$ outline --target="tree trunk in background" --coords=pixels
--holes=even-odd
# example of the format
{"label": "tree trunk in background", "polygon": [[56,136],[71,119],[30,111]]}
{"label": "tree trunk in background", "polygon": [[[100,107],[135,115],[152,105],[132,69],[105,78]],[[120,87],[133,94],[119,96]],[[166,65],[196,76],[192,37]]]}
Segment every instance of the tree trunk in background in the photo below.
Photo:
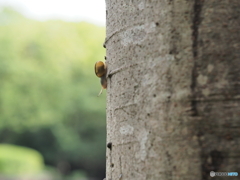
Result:
{"label": "tree trunk in background", "polygon": [[[108,73],[109,73],[107,95],[107,169],[106,180],[174,180],[178,179],[191,180],[211,179],[209,171],[222,172],[240,172],[240,54],[240,0],[137,0],[106,0],[107,10],[107,36],[106,40]],[[221,177],[221,179],[229,179],[229,177]],[[231,180],[238,179],[231,176]]]}

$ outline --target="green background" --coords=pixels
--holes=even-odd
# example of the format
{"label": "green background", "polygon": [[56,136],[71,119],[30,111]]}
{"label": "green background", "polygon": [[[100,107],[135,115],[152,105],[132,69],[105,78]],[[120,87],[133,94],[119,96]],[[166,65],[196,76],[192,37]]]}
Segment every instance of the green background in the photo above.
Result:
{"label": "green background", "polygon": [[[105,28],[83,22],[78,23],[74,22],[66,22],[58,20],[54,20],[43,22],[27,19],[16,11],[10,8],[4,8],[0,13],[0,144],[16,144],[8,152],[14,153],[19,150],[18,146],[28,147],[37,150],[43,158],[44,164],[42,172],[58,179],[79,179],[85,177],[94,177],[98,179],[103,179],[105,174],[105,161],[106,131],[105,112],[106,108],[105,99],[105,91],[99,98],[97,96],[101,88],[99,81],[94,72],[94,65],[96,61],[104,60],[105,50],[102,46],[105,36]],[[0,175],[4,175],[6,167],[0,166]],[[19,175],[13,170],[11,174]]]}

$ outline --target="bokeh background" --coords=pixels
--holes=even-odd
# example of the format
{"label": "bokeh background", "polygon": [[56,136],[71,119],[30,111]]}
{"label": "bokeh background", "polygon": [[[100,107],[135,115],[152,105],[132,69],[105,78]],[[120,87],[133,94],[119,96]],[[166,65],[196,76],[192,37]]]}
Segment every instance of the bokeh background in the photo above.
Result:
{"label": "bokeh background", "polygon": [[99,180],[105,177],[105,163],[106,131],[105,112],[106,108],[105,99],[105,91],[101,96],[97,97],[101,87],[99,81],[94,72],[95,61],[104,60],[105,50],[102,46],[105,38],[105,0],[86,1],[90,4],[84,4],[82,0],[70,0],[63,2],[52,0],[45,1],[31,0],[0,0],[0,180],[82,180]]}

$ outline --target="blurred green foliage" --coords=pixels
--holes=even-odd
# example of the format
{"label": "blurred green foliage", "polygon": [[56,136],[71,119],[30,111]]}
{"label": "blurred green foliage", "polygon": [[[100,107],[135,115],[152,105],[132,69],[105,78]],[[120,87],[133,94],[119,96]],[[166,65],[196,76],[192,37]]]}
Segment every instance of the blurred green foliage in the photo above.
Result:
{"label": "blurred green foliage", "polygon": [[1,144],[0,147],[0,173],[3,174],[15,174],[19,175],[24,174],[36,174],[42,171],[44,165],[43,162],[43,158],[40,153],[32,149],[24,147],[14,146],[16,145]]}
{"label": "blurred green foliage", "polygon": [[94,72],[94,65],[96,61],[104,59],[105,51],[102,47],[105,35],[105,28],[96,26],[85,22],[78,23],[55,20],[41,22],[25,18],[20,14],[10,8],[3,8],[0,12],[0,80],[1,84],[0,89],[0,143],[9,143],[33,148],[39,151],[43,156],[46,164],[56,167],[63,174],[67,174],[74,170],[85,170],[89,176],[96,177],[103,177],[105,172],[105,141],[106,137],[105,126],[105,92],[100,97],[96,97],[101,87],[99,81]]}

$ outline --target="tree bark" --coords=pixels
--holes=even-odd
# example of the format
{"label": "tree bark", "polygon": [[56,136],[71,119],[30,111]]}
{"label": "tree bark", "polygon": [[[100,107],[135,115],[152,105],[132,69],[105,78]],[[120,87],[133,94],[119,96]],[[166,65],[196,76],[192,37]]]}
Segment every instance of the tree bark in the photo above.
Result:
{"label": "tree bark", "polygon": [[[106,180],[176,180],[180,179],[189,180],[203,180],[211,179],[209,171],[224,172],[240,172],[240,72],[240,0],[128,0],[106,0],[107,14],[107,36],[105,44],[107,51],[108,78],[107,97],[107,164]],[[221,177],[222,180],[230,177]],[[232,180],[238,177],[231,177]]]}

